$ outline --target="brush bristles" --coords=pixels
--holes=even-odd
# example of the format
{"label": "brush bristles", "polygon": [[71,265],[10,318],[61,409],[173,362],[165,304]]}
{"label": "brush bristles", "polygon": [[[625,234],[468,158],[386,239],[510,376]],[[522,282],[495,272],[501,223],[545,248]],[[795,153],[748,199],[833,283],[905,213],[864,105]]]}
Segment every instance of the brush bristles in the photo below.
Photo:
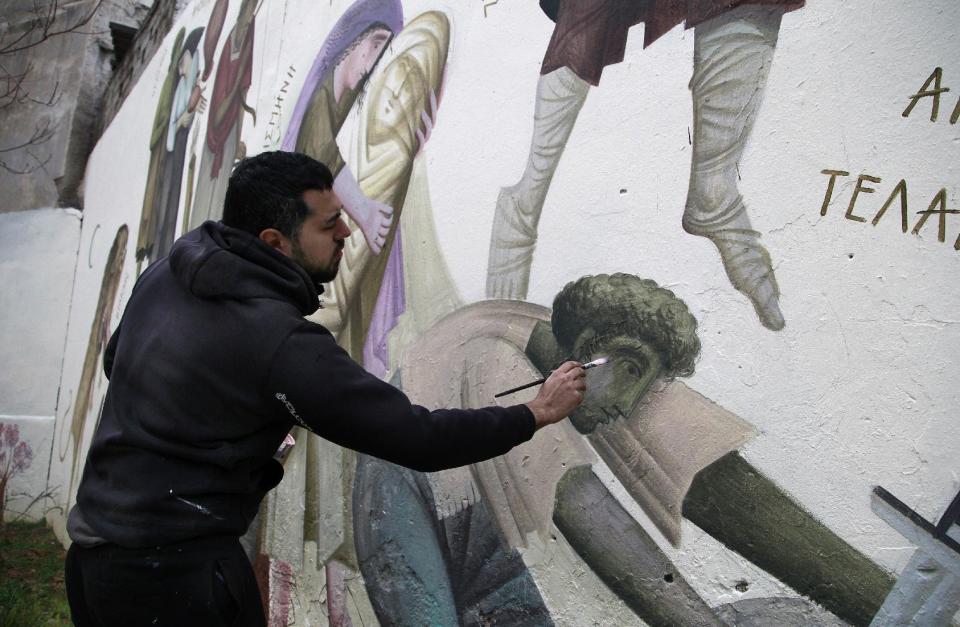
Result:
{"label": "brush bristles", "polygon": [[602,357],[581,366],[585,369],[588,369],[603,365],[609,362],[609,357]]}

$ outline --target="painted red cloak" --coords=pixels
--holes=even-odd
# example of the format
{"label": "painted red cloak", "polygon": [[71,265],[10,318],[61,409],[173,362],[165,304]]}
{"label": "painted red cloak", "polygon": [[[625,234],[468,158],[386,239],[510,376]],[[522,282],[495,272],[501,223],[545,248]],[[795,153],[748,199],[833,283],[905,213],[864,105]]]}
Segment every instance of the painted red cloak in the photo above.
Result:
{"label": "painted red cloak", "polygon": [[[211,179],[218,178],[223,162],[225,142],[242,117],[245,94],[251,83],[254,36],[254,22],[252,18],[244,39],[236,58],[232,58],[230,49],[234,36],[234,30],[229,34],[220,54],[210,105],[210,115],[207,128],[206,143],[214,158],[211,170]],[[217,121],[216,114],[223,106],[227,107],[225,114]]]}
{"label": "painted red cloak", "polygon": [[541,74],[547,74],[562,67],[569,67],[582,79],[597,86],[604,67],[621,62],[624,56],[628,30],[636,24],[645,23],[644,48],[677,25],[685,22],[685,27],[690,28],[743,4],[768,5],[781,6],[785,12],[801,8],[806,0],[540,0],[542,9],[556,24],[541,67]]}

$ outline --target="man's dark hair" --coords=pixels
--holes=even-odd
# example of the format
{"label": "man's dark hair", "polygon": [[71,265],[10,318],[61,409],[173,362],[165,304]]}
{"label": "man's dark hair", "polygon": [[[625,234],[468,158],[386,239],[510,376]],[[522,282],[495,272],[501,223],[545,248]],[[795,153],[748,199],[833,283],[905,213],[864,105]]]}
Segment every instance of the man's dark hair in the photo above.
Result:
{"label": "man's dark hair", "polygon": [[665,377],[688,376],[693,373],[695,361],[700,351],[700,342],[696,332],[697,322],[684,303],[669,290],[658,286],[654,281],[623,273],[610,275],[586,276],[567,284],[554,300],[551,324],[555,336],[562,349],[569,352],[584,328],[591,327],[598,335],[590,344],[599,344],[613,336],[624,335],[641,339],[655,347],[663,362]]}
{"label": "man's dark hair", "polygon": [[276,151],[262,153],[242,160],[234,168],[229,180],[224,202],[223,221],[225,225],[245,231],[257,237],[266,228],[275,228],[290,239],[296,237],[309,209],[301,197],[306,190],[330,190],[334,179],[326,166],[306,155],[298,153]]}

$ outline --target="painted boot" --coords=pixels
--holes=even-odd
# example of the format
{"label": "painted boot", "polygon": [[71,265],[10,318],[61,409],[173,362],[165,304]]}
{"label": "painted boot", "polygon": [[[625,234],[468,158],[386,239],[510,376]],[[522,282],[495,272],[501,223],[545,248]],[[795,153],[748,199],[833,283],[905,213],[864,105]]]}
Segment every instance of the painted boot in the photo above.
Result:
{"label": "painted boot", "polygon": [[498,197],[493,226],[488,261],[486,292],[488,298],[524,299],[527,293],[531,263],[537,237],[537,227],[550,182],[589,89],[589,85],[568,68],[564,67],[541,77],[538,82],[533,134],[528,161],[521,180],[515,185],[502,188]]}
{"label": "painted boot", "polygon": [[688,195],[683,220],[683,227],[687,232],[709,238],[716,245],[731,284],[750,299],[762,324],[773,331],[782,329],[785,322],[779,306],[780,293],[769,254],[761,241],[760,233],[753,228],[737,186],[738,165],[761,103],[777,39],[782,11],[776,8],[744,6],[695,27],[694,73],[690,83],[693,101],[693,154]]}

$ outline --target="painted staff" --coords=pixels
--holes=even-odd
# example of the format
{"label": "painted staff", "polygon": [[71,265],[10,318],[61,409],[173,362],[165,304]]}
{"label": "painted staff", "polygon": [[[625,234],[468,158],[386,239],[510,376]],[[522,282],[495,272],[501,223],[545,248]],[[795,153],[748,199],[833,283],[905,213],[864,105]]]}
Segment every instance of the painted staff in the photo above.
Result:
{"label": "painted staff", "polygon": [[871,627],[918,625],[948,625],[960,607],[960,536],[957,526],[960,515],[960,492],[952,501],[936,526],[880,486],[876,486],[871,497],[871,507],[875,513],[917,547],[912,557],[871,623]]}

